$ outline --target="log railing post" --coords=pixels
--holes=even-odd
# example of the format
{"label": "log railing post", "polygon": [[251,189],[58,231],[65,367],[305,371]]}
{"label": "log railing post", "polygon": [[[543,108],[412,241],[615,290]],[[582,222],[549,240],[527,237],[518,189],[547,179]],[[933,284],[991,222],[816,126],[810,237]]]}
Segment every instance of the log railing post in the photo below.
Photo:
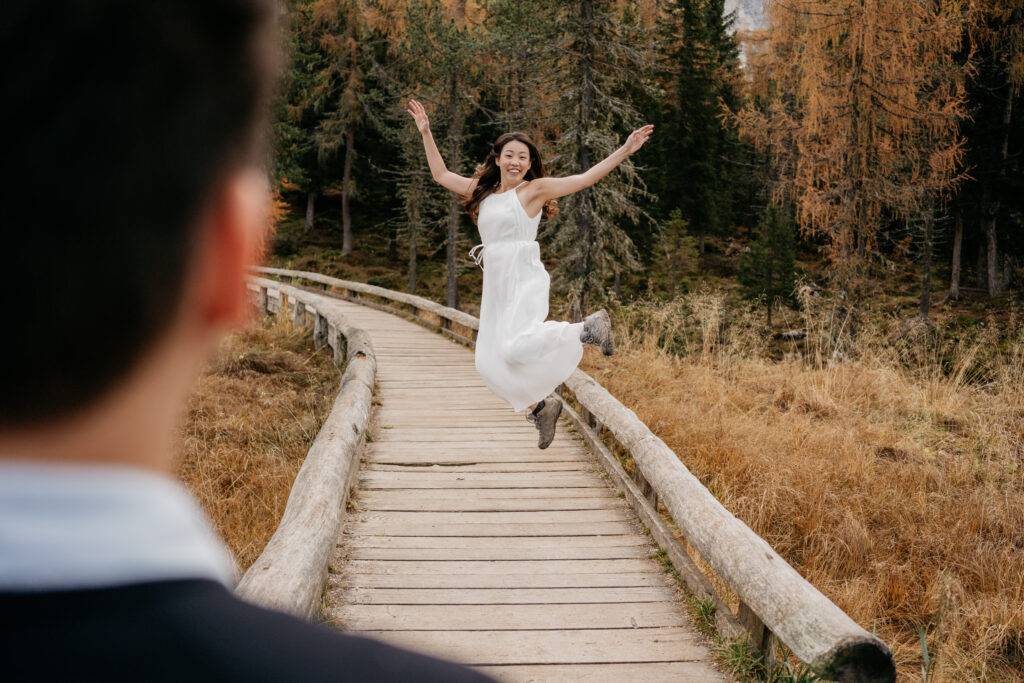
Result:
{"label": "log railing post", "polygon": [[760,653],[766,671],[770,672],[774,670],[776,662],[776,636],[749,607],[746,603],[741,600],[737,614],[737,619],[746,629],[749,635],[751,644]]}
{"label": "log railing post", "polygon": [[269,313],[268,292],[267,287],[261,286],[258,291],[257,298],[257,309],[261,315],[266,315]]}
{"label": "log railing post", "polygon": [[302,327],[305,323],[305,304],[297,299],[294,303],[292,313],[292,322],[295,327]]}
{"label": "log railing post", "polygon": [[328,326],[329,324],[327,318],[318,311],[316,315],[313,339],[314,343],[314,347],[318,350],[328,343]]}

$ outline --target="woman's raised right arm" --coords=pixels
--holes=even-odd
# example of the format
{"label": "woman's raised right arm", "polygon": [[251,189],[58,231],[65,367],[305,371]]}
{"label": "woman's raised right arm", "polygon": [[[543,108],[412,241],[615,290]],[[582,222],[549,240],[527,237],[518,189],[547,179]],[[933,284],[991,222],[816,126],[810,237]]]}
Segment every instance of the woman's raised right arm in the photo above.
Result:
{"label": "woman's raised right arm", "polygon": [[430,130],[428,117],[422,105],[418,101],[410,99],[407,111],[413,118],[419,131],[422,136],[428,163],[434,180],[449,190],[464,196],[468,196],[474,184],[473,179],[462,176],[448,170],[434,141]]}

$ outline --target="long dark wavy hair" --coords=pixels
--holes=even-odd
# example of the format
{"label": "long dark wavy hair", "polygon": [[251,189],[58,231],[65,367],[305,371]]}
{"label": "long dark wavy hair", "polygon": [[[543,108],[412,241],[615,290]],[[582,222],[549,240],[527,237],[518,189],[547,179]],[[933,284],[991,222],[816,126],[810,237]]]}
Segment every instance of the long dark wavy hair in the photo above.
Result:
{"label": "long dark wavy hair", "polygon": [[[476,222],[479,210],[479,206],[483,199],[497,190],[500,184],[500,171],[496,162],[506,144],[512,141],[519,141],[527,146],[530,154],[530,167],[523,176],[524,181],[545,176],[544,165],[536,145],[525,132],[510,132],[502,135],[494,142],[484,162],[477,167],[473,177],[478,179],[472,195],[464,200],[464,205],[471,218]],[[557,200],[549,200],[542,208],[543,217],[548,218],[558,214]]]}

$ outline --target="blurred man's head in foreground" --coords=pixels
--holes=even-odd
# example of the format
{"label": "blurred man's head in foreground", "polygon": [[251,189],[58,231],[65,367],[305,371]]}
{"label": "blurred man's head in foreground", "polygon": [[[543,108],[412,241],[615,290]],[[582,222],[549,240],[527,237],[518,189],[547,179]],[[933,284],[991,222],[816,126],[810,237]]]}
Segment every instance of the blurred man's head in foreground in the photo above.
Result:
{"label": "blurred man's head in foreground", "polygon": [[[0,82],[4,159],[8,169],[0,200],[6,321],[0,343],[0,449],[5,435],[44,431],[53,425],[71,423],[127,389],[137,375],[149,373],[149,381],[166,380],[166,393],[181,392],[193,379],[187,373],[223,329],[240,319],[244,310],[243,280],[246,263],[265,223],[265,113],[276,70],[275,4],[269,0],[9,0],[0,5]],[[20,453],[0,452],[0,457],[17,457]]]}

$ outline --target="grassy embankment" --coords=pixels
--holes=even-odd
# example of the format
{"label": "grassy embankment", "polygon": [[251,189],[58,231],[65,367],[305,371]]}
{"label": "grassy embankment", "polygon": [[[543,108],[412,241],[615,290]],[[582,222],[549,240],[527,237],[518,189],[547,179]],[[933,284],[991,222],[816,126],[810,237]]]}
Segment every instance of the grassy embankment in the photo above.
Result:
{"label": "grassy embankment", "polygon": [[310,446],[331,407],[340,377],[329,353],[314,351],[309,330],[295,330],[287,319],[268,318],[256,321],[224,340],[194,389],[180,433],[180,476],[206,510],[243,570],[255,561],[279,523],[293,481]]}
{"label": "grassy embankment", "polygon": [[657,433],[726,507],[761,535],[809,580],[861,624],[876,631],[894,650],[902,681],[920,680],[923,657],[919,628],[923,629],[932,665],[928,681],[1024,681],[1024,330],[991,324],[984,329],[907,330],[900,321],[880,321],[863,327],[854,361],[828,364],[827,330],[808,320],[819,333],[779,360],[768,356],[750,316],[738,315],[722,295],[704,291],[668,304],[627,306],[617,311],[619,353],[611,360],[589,351],[583,366]]}

